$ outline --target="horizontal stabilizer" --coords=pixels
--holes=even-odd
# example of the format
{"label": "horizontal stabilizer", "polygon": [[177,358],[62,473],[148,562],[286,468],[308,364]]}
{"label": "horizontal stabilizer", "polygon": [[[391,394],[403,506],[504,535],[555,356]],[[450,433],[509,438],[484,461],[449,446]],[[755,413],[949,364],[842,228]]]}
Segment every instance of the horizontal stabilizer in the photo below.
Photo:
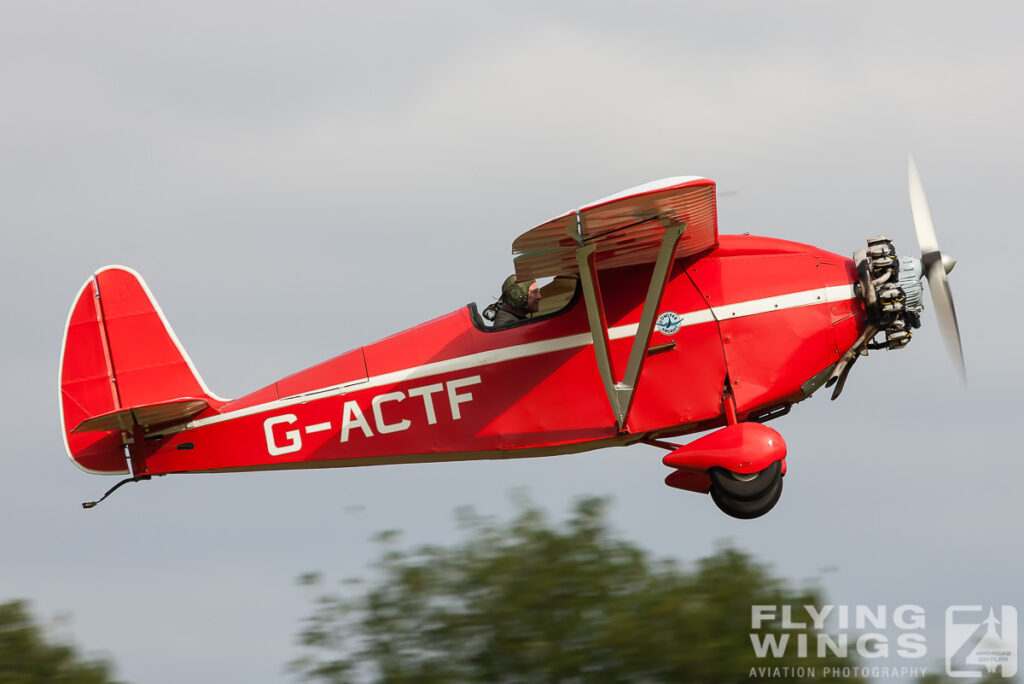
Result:
{"label": "horizontal stabilizer", "polygon": [[137,427],[148,427],[186,422],[210,406],[206,399],[192,398],[181,398],[160,403],[113,411],[84,420],[71,430],[72,433],[109,431],[116,430],[130,431]]}

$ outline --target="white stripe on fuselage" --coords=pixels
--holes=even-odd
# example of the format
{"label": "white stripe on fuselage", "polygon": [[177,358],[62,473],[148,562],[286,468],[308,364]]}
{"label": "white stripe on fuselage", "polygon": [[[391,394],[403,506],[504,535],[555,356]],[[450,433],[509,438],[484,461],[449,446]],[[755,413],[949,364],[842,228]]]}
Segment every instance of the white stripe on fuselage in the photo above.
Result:
{"label": "white stripe on fuselage", "polygon": [[[300,404],[371,388],[390,385],[431,376],[460,371],[527,357],[586,346],[593,343],[590,332],[489,350],[370,377],[344,385],[336,385],[214,416],[193,421],[186,425],[184,429],[191,429]],[[681,314],[681,327],[691,326],[718,320],[724,320],[825,303],[843,301],[855,298],[854,286],[850,284],[821,288],[715,307]],[[636,336],[638,323],[609,328],[608,337],[612,340]]]}

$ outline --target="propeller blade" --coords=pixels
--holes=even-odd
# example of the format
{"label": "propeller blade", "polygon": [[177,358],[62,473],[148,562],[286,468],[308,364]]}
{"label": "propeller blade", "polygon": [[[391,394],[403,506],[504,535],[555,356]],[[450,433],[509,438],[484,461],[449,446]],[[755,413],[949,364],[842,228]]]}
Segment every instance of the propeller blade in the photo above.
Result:
{"label": "propeller blade", "polygon": [[946,274],[952,270],[956,260],[940,251],[931,216],[920,177],[912,155],[908,155],[908,171],[909,191],[915,230],[921,253],[921,259],[924,275],[927,279],[941,334],[948,353],[959,372],[962,381],[966,383],[965,365],[957,319],[950,289]]}
{"label": "propeller blade", "polygon": [[926,266],[925,275],[928,281],[932,300],[945,346],[950,357],[959,372],[962,382],[966,383],[966,372],[957,319],[951,292],[941,256],[929,260]]}
{"label": "propeller blade", "polygon": [[918,242],[922,254],[928,254],[939,250],[936,236],[930,212],[917,168],[912,156],[908,155],[909,192],[913,217]]}

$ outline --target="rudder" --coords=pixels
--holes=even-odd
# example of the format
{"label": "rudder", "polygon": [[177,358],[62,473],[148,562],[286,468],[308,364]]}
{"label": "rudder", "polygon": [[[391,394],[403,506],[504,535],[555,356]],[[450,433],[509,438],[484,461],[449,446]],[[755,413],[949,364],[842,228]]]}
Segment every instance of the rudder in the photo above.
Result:
{"label": "rudder", "polygon": [[220,405],[224,401],[211,393],[194,368],[141,276],[130,268],[110,266],[99,270],[84,284],[71,308],[64,333],[59,374],[61,419],[66,449],[73,462],[85,471],[100,474],[123,474],[127,472],[124,445],[135,427],[184,421],[210,407]]}

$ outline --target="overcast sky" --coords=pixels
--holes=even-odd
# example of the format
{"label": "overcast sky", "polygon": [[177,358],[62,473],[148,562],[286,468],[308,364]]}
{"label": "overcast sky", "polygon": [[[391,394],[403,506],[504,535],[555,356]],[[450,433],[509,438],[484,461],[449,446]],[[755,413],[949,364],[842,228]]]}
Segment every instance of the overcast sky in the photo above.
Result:
{"label": "overcast sky", "polygon": [[[1018,436],[1022,363],[1019,308],[1021,239],[1023,11],[1018,3],[637,2],[633,3],[302,2],[71,3],[9,0],[0,4],[0,197],[3,363],[0,600],[28,597],[45,618],[72,613],[67,632],[88,649],[110,651],[124,679],[152,684],[198,681],[280,682],[309,601],[293,580],[311,569],[339,578],[363,572],[376,553],[367,539],[380,529],[402,528],[409,543],[454,541],[453,507],[473,503],[482,513],[508,513],[508,491],[521,486],[557,517],[580,495],[611,495],[616,529],[658,554],[694,561],[728,539],[798,582],[818,580],[836,603],[922,604],[934,629],[951,603],[1013,604],[1024,610],[1020,529],[1024,467]],[[719,182],[720,231],[784,237],[850,256],[870,235],[888,234],[903,254],[915,251],[907,192],[906,155],[918,161],[942,248],[961,260],[952,275],[970,384],[962,388],[944,354],[928,299],[923,328],[903,352],[878,352],[856,365],[840,402],[819,394],[774,424],[790,445],[786,489],[777,509],[756,522],[729,519],[707,497],[666,488],[660,450],[641,446],[547,459],[253,474],[178,476],[126,487],[94,511],[79,508],[116,481],[84,474],[67,461],[59,434],[55,383],[62,328],[77,288],[98,266],[120,262],[141,271],[208,385],[220,396],[236,397],[331,356],[475,301],[490,302],[511,266],[510,245],[516,235],[574,206],[665,175],[704,175]],[[942,659],[941,632],[933,635],[925,664]]]}

